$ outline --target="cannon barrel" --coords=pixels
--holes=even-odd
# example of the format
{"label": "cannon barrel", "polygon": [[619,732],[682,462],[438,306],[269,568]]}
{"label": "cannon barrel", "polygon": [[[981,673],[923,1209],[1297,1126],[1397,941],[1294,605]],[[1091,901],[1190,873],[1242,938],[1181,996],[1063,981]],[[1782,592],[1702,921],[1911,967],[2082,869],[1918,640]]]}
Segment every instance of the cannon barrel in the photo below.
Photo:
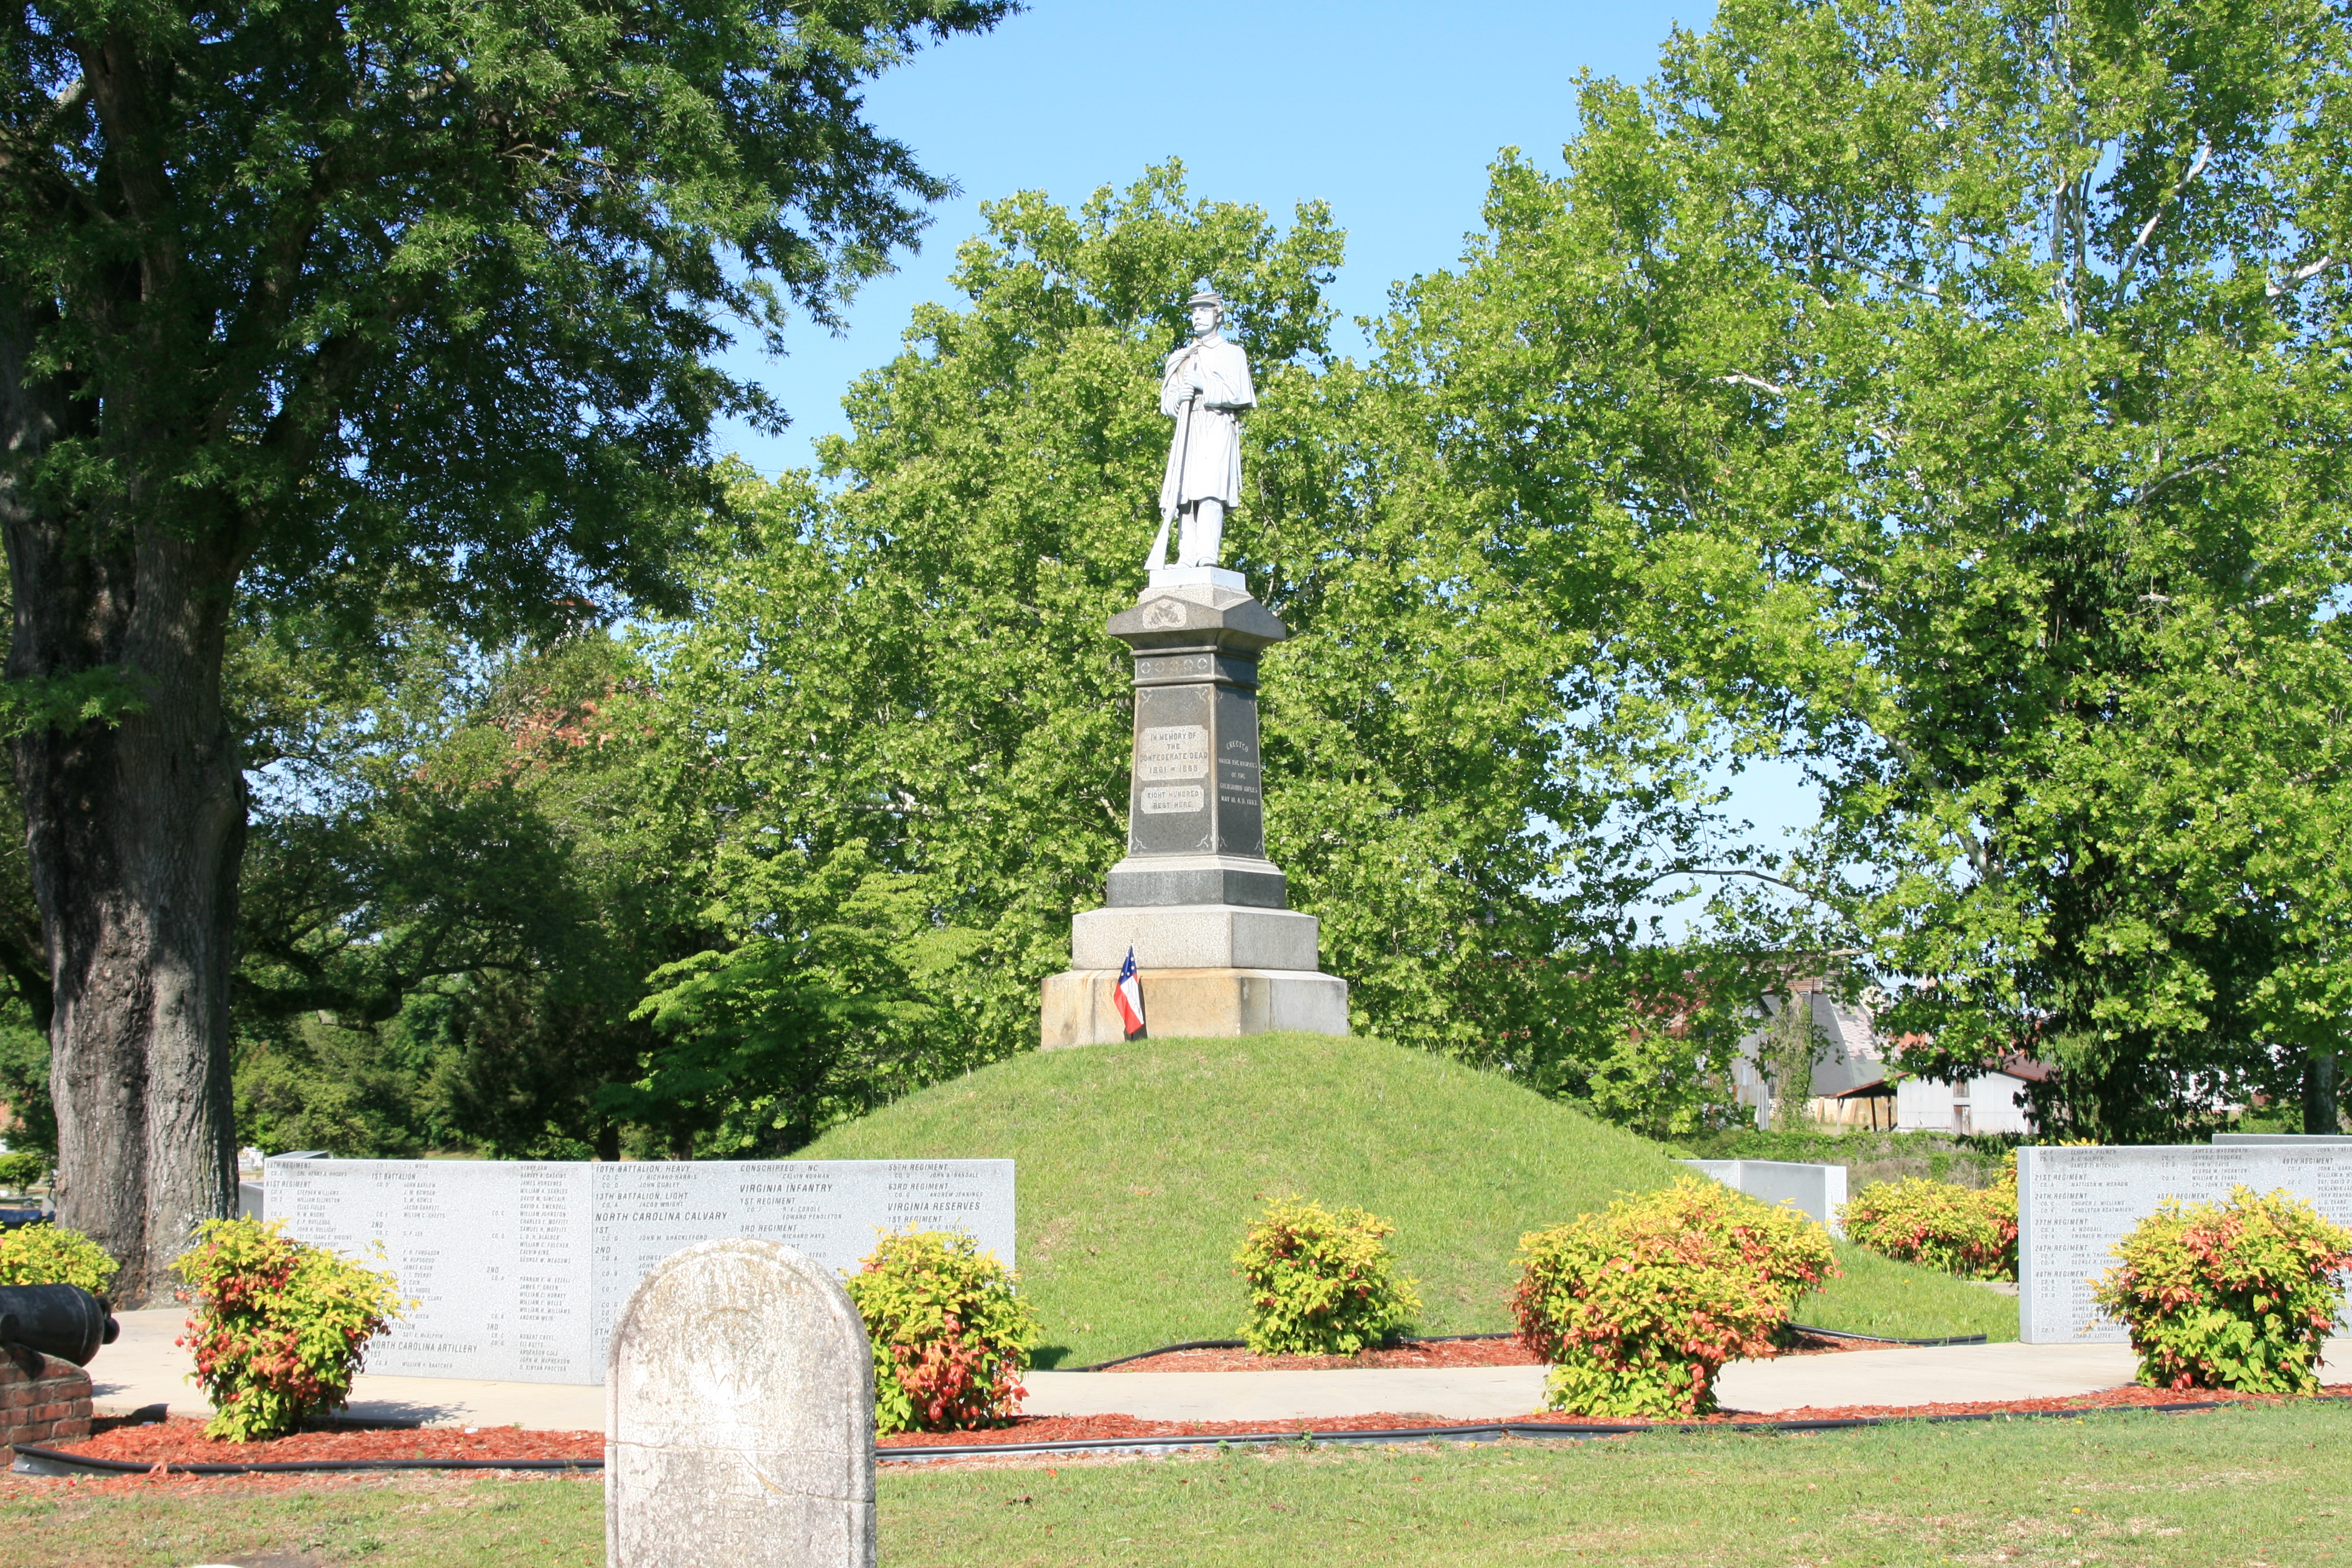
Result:
{"label": "cannon barrel", "polygon": [[69,1283],[0,1287],[0,1343],[16,1343],[80,1365],[87,1365],[102,1345],[113,1342],[120,1330],[104,1300]]}

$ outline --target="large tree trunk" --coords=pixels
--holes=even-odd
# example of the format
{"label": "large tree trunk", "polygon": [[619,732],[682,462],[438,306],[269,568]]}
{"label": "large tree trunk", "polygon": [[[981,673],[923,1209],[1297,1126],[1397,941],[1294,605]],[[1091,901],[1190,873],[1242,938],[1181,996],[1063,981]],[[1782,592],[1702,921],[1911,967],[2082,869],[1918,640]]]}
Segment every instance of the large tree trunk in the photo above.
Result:
{"label": "large tree trunk", "polygon": [[2303,1130],[2305,1134],[2340,1134],[2342,1128],[2337,1106],[2339,1058],[2336,1053],[2310,1050],[2305,1055],[2303,1069],[2302,1092]]}
{"label": "large tree trunk", "polygon": [[[234,958],[236,879],[246,827],[245,785],[221,696],[225,635],[236,570],[216,530],[121,526],[0,485],[0,520],[12,582],[15,622],[6,673],[14,682],[66,682],[113,671],[128,709],[107,717],[31,723],[13,742],[35,896],[41,912],[53,992],[51,1090],[58,1121],[58,1218],[89,1235],[124,1265],[113,1293],[126,1306],[170,1303],[170,1264],[199,1222],[235,1212],[234,1128],[228,1070],[228,992]],[[0,342],[0,400],[9,441],[19,452],[65,434],[82,413],[51,384],[25,384],[21,361]]]}

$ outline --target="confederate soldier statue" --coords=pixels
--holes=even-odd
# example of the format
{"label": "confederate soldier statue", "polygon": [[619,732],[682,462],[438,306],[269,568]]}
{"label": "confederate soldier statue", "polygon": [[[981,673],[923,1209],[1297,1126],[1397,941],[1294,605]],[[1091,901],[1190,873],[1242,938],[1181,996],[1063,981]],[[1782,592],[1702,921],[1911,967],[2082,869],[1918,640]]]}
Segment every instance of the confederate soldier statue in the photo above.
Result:
{"label": "confederate soldier statue", "polygon": [[1160,567],[1171,523],[1181,520],[1176,566],[1213,566],[1218,563],[1224,516],[1240,500],[1239,410],[1255,405],[1245,352],[1219,334],[1223,302],[1203,279],[1189,300],[1193,342],[1167,357],[1160,408],[1176,421],[1160,495],[1161,525],[1152,545],[1149,566]]}

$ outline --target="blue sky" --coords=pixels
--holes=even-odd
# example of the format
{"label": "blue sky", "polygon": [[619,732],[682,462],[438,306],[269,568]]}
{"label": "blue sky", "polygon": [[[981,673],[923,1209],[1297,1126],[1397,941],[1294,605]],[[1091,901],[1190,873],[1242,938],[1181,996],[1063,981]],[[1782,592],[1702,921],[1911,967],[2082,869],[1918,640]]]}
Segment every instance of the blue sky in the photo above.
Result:
{"label": "blue sky", "polygon": [[1150,163],[1181,156],[1193,195],[1259,204],[1283,220],[1299,200],[1328,199],[1349,239],[1334,300],[1345,317],[1379,311],[1392,280],[1450,266],[1478,221],[1488,164],[1506,145],[1553,164],[1573,128],[1574,81],[1580,68],[1635,80],[1648,77],[1671,26],[1704,26],[1713,15],[1708,0],[1604,5],[1493,0],[1441,6],[1314,0],[1196,0],[1185,5],[1148,5],[1130,0],[1037,0],[991,34],[928,49],[869,89],[872,122],[916,150],[925,168],[956,181],[962,194],[938,206],[921,252],[860,294],[841,339],[804,327],[782,360],[745,353],[729,363],[777,395],[794,422],[781,438],[732,428],[724,440],[763,471],[808,464],[811,437],[841,427],[839,398],[853,375],[892,356],[914,303],[954,297],[946,281],[957,244],[981,228],[978,202],[1034,188],[1073,205],[1101,184],[1127,185]]}
{"label": "blue sky", "polygon": [[[939,205],[921,251],[860,293],[838,338],[803,327],[781,360],[744,352],[728,363],[774,393],[794,422],[781,437],[732,427],[721,441],[766,473],[810,464],[812,437],[844,427],[838,400],[853,376],[892,357],[915,303],[956,297],[946,281],[957,245],[982,227],[977,203],[1031,188],[1073,205],[1100,185],[1127,185],[1150,163],[1181,156],[1193,196],[1256,203],[1283,220],[1302,199],[1327,199],[1349,240],[1332,300],[1346,318],[1381,311],[1392,281],[1451,266],[1479,223],[1488,165],[1508,145],[1551,167],[1573,129],[1575,81],[1580,69],[1635,81],[1648,78],[1672,26],[1704,27],[1714,15],[1710,0],[1604,4],[1461,0],[1446,7],[1316,0],[1197,0],[1181,6],[1093,0],[1037,0],[992,34],[929,48],[872,86],[866,100],[874,124],[916,149],[923,166],[957,183],[961,195]],[[1762,767],[1736,779],[1735,814],[1753,819],[1768,842],[1815,815],[1791,768]]]}

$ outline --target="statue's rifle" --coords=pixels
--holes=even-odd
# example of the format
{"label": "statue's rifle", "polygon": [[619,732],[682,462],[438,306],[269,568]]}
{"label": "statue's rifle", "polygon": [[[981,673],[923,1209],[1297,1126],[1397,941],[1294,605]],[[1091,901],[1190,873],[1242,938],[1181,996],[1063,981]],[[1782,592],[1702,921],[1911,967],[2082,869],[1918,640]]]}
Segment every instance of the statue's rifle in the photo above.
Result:
{"label": "statue's rifle", "polygon": [[[1180,429],[1176,451],[1175,473],[1178,490],[1177,509],[1181,510],[1182,484],[1189,454],[1189,439],[1192,423],[1191,416],[1194,395],[1189,392],[1181,405],[1179,413]],[[1148,557],[1148,566],[1155,570],[1161,564],[1171,525],[1174,517],[1174,510],[1163,507],[1160,522]],[[1179,368],[1197,357],[1201,345],[1197,340],[1187,351],[1185,361],[1180,363]]]}

